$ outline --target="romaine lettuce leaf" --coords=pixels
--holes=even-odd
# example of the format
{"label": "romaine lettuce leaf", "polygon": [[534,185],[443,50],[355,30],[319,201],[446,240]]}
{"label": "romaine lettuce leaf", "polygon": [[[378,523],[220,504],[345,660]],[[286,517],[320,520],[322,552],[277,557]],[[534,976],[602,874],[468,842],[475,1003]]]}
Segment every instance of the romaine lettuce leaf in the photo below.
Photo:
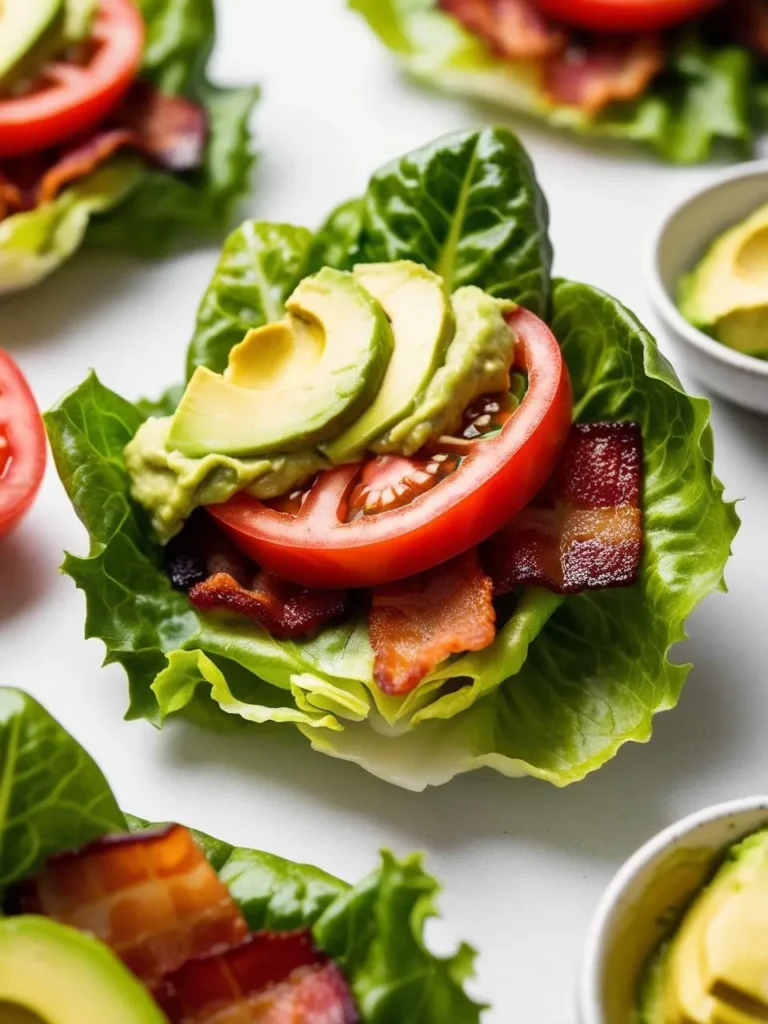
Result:
{"label": "romaine lettuce leaf", "polygon": [[671,40],[668,67],[642,96],[630,101],[614,103],[594,117],[575,107],[554,104],[545,97],[540,62],[502,59],[452,17],[438,9],[436,0],[347,0],[351,9],[361,14],[410,75],[426,83],[459,94],[471,96],[547,120],[555,126],[576,132],[644,143],[656,149],[666,160],[681,164],[701,162],[725,146],[735,158],[743,158],[754,140],[755,128],[748,103],[752,82],[752,57],[744,47],[704,43],[694,29]]}
{"label": "romaine lettuce leaf", "polygon": [[212,0],[140,0],[139,6],[147,24],[147,39],[141,75],[154,81],[164,92],[185,94],[207,110],[209,133],[203,165],[197,172],[181,175],[151,168],[140,158],[120,157],[64,190],[56,200],[0,221],[0,294],[32,286],[57,268],[83,244],[112,248],[148,257],[164,254],[178,239],[181,231],[213,233],[226,224],[238,199],[247,192],[253,157],[250,148],[248,122],[258,91],[255,87],[221,89],[208,82],[204,73],[216,33]]}
{"label": "romaine lettuce leaf", "polygon": [[63,192],[53,201],[27,212],[15,214],[0,221],[0,294],[18,291],[33,286],[54,271],[80,247],[93,217],[104,212],[124,201],[131,191],[137,188],[146,174],[145,165],[137,157],[121,156],[112,160]]}
{"label": "romaine lettuce leaf", "polygon": [[[391,782],[414,789],[445,782],[457,773],[487,764],[509,774],[535,774],[559,785],[571,782],[603,764],[627,740],[648,739],[652,714],[675,704],[688,667],[668,663],[668,648],[683,637],[683,621],[702,597],[719,587],[738,519],[714,475],[707,402],[687,396],[648,333],[619,303],[588,286],[559,281],[548,315],[572,374],[578,419],[637,419],[645,440],[646,555],[638,586],[566,599],[534,588],[500,606],[500,630],[491,648],[449,659],[405,699],[383,695],[372,679],[373,657],[364,616],[330,626],[308,641],[279,641],[247,621],[199,616],[183,596],[171,590],[143,511],[132,502],[122,452],[149,408],[132,406],[91,377],[46,417],[57,468],[93,543],[88,559],[67,555],[64,567],[87,596],[87,635],[104,639],[108,661],[121,661],[130,677],[130,715],[160,723],[169,714],[183,713],[211,726],[276,722],[297,726],[318,750],[352,760]],[[278,315],[297,278],[326,254],[343,267],[358,259],[406,256],[446,270],[452,282],[473,283],[546,312],[550,290],[546,210],[527,159],[508,131],[488,129],[451,136],[389,165],[373,177],[367,195],[335,211],[314,239],[302,228],[247,223],[231,237],[201,306],[188,364],[223,368],[228,350],[248,328]],[[485,232],[493,259],[477,244]]]}
{"label": "romaine lettuce leaf", "polygon": [[226,224],[237,200],[246,193],[254,158],[250,150],[248,120],[259,91],[256,87],[218,88],[206,79],[206,69],[215,37],[214,0],[138,0],[148,30],[142,72],[168,94],[182,94],[203,105],[208,115],[209,137],[202,168],[192,174],[176,175],[149,169],[138,189],[107,217],[97,219],[86,238],[89,245],[116,248],[143,256],[157,256],[167,251],[177,240],[181,231],[214,232]]}
{"label": "romaine lettuce leaf", "polygon": [[[467,996],[463,985],[473,975],[474,951],[462,944],[453,956],[442,958],[431,953],[424,943],[424,923],[436,914],[437,883],[423,869],[420,856],[411,854],[400,861],[384,850],[378,867],[354,887],[311,865],[300,864],[263,852],[235,847],[194,830],[196,840],[242,910],[252,930],[311,928],[317,944],[336,960],[345,973],[366,1024],[478,1024],[482,1007]],[[33,873],[50,854],[66,851],[109,832],[144,829],[148,822],[120,812],[107,781],[86,752],[33,698],[18,690],[0,688],[0,907],[3,887]]]}
{"label": "romaine lettuce leaf", "polygon": [[108,832],[125,830],[126,822],[104,777],[95,763],[73,738],[32,698],[18,690],[0,687],[0,896],[4,887],[33,872],[53,853],[78,846]]}

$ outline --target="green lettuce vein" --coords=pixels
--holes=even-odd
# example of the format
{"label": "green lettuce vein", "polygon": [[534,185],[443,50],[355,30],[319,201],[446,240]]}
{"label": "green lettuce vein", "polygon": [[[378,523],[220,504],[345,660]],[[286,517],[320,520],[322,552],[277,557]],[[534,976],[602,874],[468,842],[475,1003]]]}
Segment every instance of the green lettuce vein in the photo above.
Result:
{"label": "green lettuce vein", "polygon": [[357,763],[388,781],[416,791],[485,765],[511,776],[527,774],[564,786],[606,763],[624,742],[648,740],[654,713],[675,706],[690,667],[669,661],[671,647],[685,637],[684,621],[704,595],[723,587],[723,571],[739,521],[714,473],[708,402],[687,395],[648,332],[619,302],[587,285],[551,279],[546,207],[527,157],[512,134],[500,128],[452,135],[388,165],[374,176],[365,195],[336,210],[315,236],[301,227],[248,222],[231,235],[201,306],[188,357],[188,371],[201,364],[221,371],[230,348],[247,330],[281,314],[282,303],[302,276],[325,260],[343,268],[360,260],[413,259],[444,271],[447,285],[475,283],[501,297],[523,302],[547,317],[562,347],[573,381],[576,414],[579,421],[628,420],[640,422],[644,440],[645,551],[638,585],[566,598],[533,588],[501,605],[498,636],[489,649],[450,658],[405,699],[383,695],[372,679],[373,656],[364,615],[327,627],[311,640],[277,641],[248,620],[198,615],[184,596],[171,589],[145,513],[132,499],[122,451],[147,414],[172,410],[178,388],[155,403],[130,404],[91,376],[45,416],[57,468],[92,543],[87,557],[68,554],[63,567],[87,597],[86,635],[104,641],[107,661],[122,663],[130,682],[129,718],[146,718],[158,725],[175,713],[212,727],[248,728],[271,721],[298,728],[316,750]]}

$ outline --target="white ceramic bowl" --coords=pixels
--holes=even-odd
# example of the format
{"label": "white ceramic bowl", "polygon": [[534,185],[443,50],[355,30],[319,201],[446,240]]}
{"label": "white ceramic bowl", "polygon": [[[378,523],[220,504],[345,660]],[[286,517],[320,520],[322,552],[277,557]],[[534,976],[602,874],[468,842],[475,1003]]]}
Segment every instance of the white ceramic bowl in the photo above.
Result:
{"label": "white ceramic bowl", "polygon": [[678,920],[682,912],[713,870],[728,847],[741,838],[768,824],[768,794],[713,806],[687,817],[658,834],[631,857],[612,880],[597,909],[589,930],[579,987],[580,1024],[635,1024],[638,989],[648,959]]}
{"label": "white ceramic bowl", "polygon": [[736,166],[716,175],[707,186],[673,208],[654,232],[647,258],[646,274],[651,300],[686,368],[713,392],[735,403],[759,413],[768,414],[768,361],[745,355],[720,344],[686,321],[676,307],[675,298],[680,279],[695,266],[709,245],[723,232],[768,202],[768,159]]}

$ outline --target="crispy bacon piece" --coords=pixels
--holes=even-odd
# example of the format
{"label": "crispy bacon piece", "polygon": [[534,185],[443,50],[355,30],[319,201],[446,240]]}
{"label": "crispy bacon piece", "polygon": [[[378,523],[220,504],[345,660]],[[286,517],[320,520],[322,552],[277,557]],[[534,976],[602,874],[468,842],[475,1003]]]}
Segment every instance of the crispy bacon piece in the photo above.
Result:
{"label": "crispy bacon piece", "polygon": [[370,639],[375,654],[374,676],[382,691],[395,695],[404,695],[416,687],[421,680],[450,654],[482,649],[493,642],[495,635],[495,613],[492,601],[492,583],[480,568],[476,549],[472,549],[447,562],[415,576],[371,589],[369,621]]}
{"label": "crispy bacon piece", "polygon": [[221,882],[187,829],[175,825],[145,833],[111,836],[96,841],[79,850],[54,856],[37,876],[18,885],[10,900],[15,912],[41,914],[95,935],[109,946],[150,989],[155,989],[164,975],[182,965],[187,959],[239,943],[248,933],[247,925],[225,885]]}
{"label": "crispy bacon piece", "polygon": [[265,570],[259,570],[214,524],[208,515],[198,512],[190,518],[182,531],[166,546],[166,570],[176,588],[187,592],[191,602],[203,611],[224,611],[254,619],[274,637],[295,638],[310,635],[328,622],[344,614],[348,601],[348,592],[336,590],[314,590],[284,581]]}
{"label": "crispy bacon piece", "polygon": [[243,585],[228,572],[217,572],[192,587],[187,595],[194,606],[202,610],[221,610],[255,619],[273,636],[280,638],[295,638],[313,634],[327,622],[344,614],[347,606],[347,592],[336,590],[313,590],[282,580],[265,570],[259,570],[250,586]]}
{"label": "crispy bacon piece", "polygon": [[5,217],[24,208],[24,199],[23,194],[20,188],[6,177],[0,168],[0,221]]}
{"label": "crispy bacon piece", "polygon": [[172,1024],[357,1024],[359,1017],[345,979],[336,965],[314,947],[310,932],[306,930],[292,933],[261,932],[250,936],[239,945],[212,955],[190,960],[166,978],[158,1000]]}
{"label": "crispy bacon piece", "polygon": [[742,45],[763,56],[768,56],[768,2],[764,0],[731,0],[728,4],[724,5],[718,20],[729,36]]}
{"label": "crispy bacon piece", "polygon": [[174,172],[188,171],[199,167],[202,161],[207,135],[206,114],[200,106],[182,97],[165,95],[146,82],[137,82],[110,118],[108,124],[65,146],[45,153],[8,161],[0,169],[0,219],[19,210],[32,209],[41,203],[53,200],[65,186],[89,174],[123,148],[133,148],[164,169]]}
{"label": "crispy bacon piece", "polygon": [[539,585],[559,593],[573,593],[588,589],[630,585],[637,580],[643,540],[641,503],[642,473],[642,438],[638,425],[633,423],[574,424],[559,465],[537,500],[482,546],[481,560],[493,580],[495,595],[506,594],[521,585]]}
{"label": "crispy bacon piece", "polygon": [[43,175],[35,191],[33,206],[53,200],[66,185],[88,175],[122,148],[138,146],[135,133],[127,129],[117,128],[104,131],[100,131],[69,147]]}
{"label": "crispy bacon piece", "polygon": [[205,111],[202,107],[181,96],[172,96],[161,93],[150,82],[138,81],[133,86],[114,115],[115,123],[133,132],[139,148],[163,168],[176,172],[188,171],[199,167],[202,162],[208,129]]}
{"label": "crispy bacon piece", "polygon": [[655,36],[630,37],[622,39],[594,35],[585,45],[578,44],[570,45],[565,52],[548,61],[545,70],[545,92],[551,101],[581,108],[593,116],[612,102],[630,100],[640,95],[665,65],[665,53],[660,39]]}
{"label": "crispy bacon piece", "polygon": [[539,59],[561,52],[567,46],[567,35],[542,14],[531,0],[438,0],[439,7],[457,19],[471,32],[479,36],[499,55],[512,59]]}

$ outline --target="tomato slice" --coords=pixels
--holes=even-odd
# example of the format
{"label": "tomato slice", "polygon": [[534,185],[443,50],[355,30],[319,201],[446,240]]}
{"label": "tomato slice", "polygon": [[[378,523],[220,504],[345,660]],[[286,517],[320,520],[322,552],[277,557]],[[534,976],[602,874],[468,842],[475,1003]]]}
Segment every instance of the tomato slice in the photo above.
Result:
{"label": "tomato slice", "polygon": [[0,99],[0,158],[16,156],[42,150],[75,136],[102,121],[118,103],[138,74],[144,46],[144,22],[133,0],[100,0],[91,38],[86,45],[88,51],[82,63],[48,62],[29,91],[17,96]]}
{"label": "tomato slice", "polygon": [[[245,553],[278,576],[306,586],[336,588],[372,586],[408,576],[440,564],[487,538],[530,502],[552,472],[571,425],[572,403],[570,379],[557,342],[547,326],[537,316],[519,307],[507,316],[517,338],[514,367],[528,372],[528,390],[514,414],[500,418],[500,429],[486,437],[441,439],[433,451],[409,461],[415,471],[409,474],[400,457],[341,467],[320,474],[301,502],[292,504],[293,512],[274,509],[242,492],[225,503],[206,509]],[[445,473],[446,460],[434,459],[435,454],[459,454]],[[402,503],[409,496],[395,485],[405,479],[412,500]]]}
{"label": "tomato slice", "polygon": [[43,478],[46,458],[46,437],[42,421],[33,395],[19,368],[7,353],[0,348],[0,537],[19,522],[33,501]]}
{"label": "tomato slice", "polygon": [[678,24],[694,17],[714,6],[717,0],[535,0],[538,7],[545,13],[565,23],[592,30],[607,32],[631,32],[654,31]]}

